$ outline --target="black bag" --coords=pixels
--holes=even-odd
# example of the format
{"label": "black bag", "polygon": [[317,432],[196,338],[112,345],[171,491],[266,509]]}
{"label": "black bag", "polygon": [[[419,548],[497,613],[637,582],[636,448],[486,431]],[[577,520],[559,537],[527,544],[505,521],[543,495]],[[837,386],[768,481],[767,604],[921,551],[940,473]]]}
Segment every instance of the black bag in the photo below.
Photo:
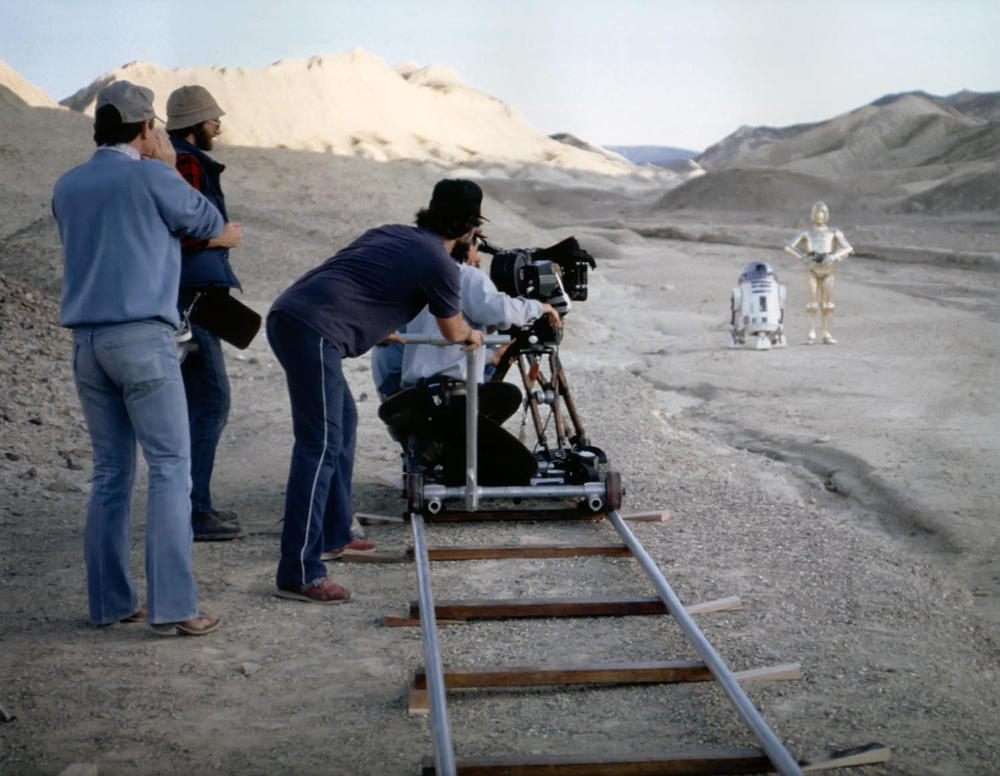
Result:
{"label": "black bag", "polygon": [[240,349],[246,349],[259,331],[262,319],[260,315],[227,293],[197,292],[187,312],[187,316],[191,323],[201,326],[214,335]]}

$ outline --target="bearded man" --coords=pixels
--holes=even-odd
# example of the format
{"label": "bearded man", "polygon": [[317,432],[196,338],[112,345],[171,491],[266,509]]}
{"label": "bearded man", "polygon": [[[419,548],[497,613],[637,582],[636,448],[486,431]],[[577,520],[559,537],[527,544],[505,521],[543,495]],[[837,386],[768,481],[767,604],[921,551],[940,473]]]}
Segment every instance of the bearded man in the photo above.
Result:
{"label": "bearded man", "polygon": [[[210,484],[218,444],[227,421],[230,404],[230,390],[220,338],[202,326],[191,322],[192,346],[181,366],[187,400],[191,443],[191,496],[192,524],[195,541],[232,539],[241,531],[236,513],[214,509]],[[186,180],[212,203],[229,223],[220,177],[225,167],[205,153],[213,148],[214,138],[221,134],[221,117],[225,114],[207,89],[199,85],[186,85],[175,90],[168,96],[166,129],[177,156],[177,169]],[[230,293],[230,288],[242,288],[229,262],[229,249],[237,247],[243,238],[239,223],[232,223],[231,238],[204,240],[188,235],[182,235],[182,267],[178,304],[181,315],[189,311],[195,301],[200,306],[211,306]]]}

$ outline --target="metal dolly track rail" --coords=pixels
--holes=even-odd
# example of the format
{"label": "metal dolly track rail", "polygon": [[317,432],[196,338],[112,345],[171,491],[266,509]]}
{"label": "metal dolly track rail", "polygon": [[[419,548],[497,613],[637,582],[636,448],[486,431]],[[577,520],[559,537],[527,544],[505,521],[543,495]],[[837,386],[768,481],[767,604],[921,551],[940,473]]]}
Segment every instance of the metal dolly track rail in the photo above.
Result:
{"label": "metal dolly track rail", "polygon": [[[659,596],[711,672],[738,713],[754,734],[770,761],[782,776],[794,776],[802,773],[800,766],[784,747],[745,694],[733,674],[687,612],[642,545],[616,512],[608,511],[607,516],[653,583]],[[412,513],[410,519],[414,542],[414,553],[420,597],[420,617],[424,651],[426,679],[434,744],[436,774],[440,776],[455,776],[457,772],[447,713],[446,691],[443,666],[441,662],[430,568],[423,519],[420,514]]]}
{"label": "metal dolly track rail", "polygon": [[[606,757],[585,761],[578,757],[560,761],[550,758],[540,758],[518,765],[508,760],[485,761],[460,769],[463,774],[491,774],[536,773],[543,774],[756,773],[776,771],[783,776],[800,776],[805,770],[880,762],[888,758],[888,750],[876,744],[835,753],[825,763],[801,764],[792,757],[743,691],[736,677],[695,623],[643,546],[628,527],[616,507],[604,510],[605,517],[610,522],[649,578],[668,613],[674,618],[737,713],[761,745],[762,752],[755,749],[735,749],[722,753],[677,753],[669,764],[653,756],[641,763],[632,758]],[[423,514],[411,510],[409,516],[413,537],[413,558],[417,571],[421,630],[425,662],[425,677],[434,749],[434,772],[439,776],[457,776],[459,768],[456,762],[447,711],[446,686],[438,638],[437,618]],[[513,493],[494,493],[477,485],[477,425],[478,403],[474,352],[470,351],[467,358],[466,409],[466,484],[464,488],[450,489],[447,495],[464,499],[466,510],[472,514],[479,509],[479,498],[485,494],[501,496]],[[451,344],[442,339],[407,337],[408,343]],[[486,342],[503,343],[507,337],[487,337]]]}

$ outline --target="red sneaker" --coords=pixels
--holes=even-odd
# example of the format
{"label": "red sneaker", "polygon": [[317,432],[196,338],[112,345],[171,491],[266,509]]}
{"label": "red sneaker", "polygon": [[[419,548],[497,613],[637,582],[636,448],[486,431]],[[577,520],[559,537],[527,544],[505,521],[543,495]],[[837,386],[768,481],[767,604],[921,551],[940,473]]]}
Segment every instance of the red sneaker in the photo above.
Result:
{"label": "red sneaker", "polygon": [[320,557],[324,561],[334,560],[340,558],[345,550],[353,552],[373,552],[376,548],[376,543],[357,538],[353,538],[350,543],[341,547],[325,550]]}
{"label": "red sneaker", "polygon": [[320,577],[297,589],[279,587],[274,594],[278,597],[320,604],[332,604],[344,602],[350,598],[350,592],[345,588],[335,583],[327,577]]}

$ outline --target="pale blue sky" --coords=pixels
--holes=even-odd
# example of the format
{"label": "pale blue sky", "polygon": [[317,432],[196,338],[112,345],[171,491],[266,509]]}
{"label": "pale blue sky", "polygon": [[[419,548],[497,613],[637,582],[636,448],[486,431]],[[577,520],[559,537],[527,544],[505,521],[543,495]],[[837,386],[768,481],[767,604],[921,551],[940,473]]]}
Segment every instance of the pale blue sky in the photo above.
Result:
{"label": "pale blue sky", "polygon": [[510,104],[541,132],[568,131],[600,144],[660,144],[702,150],[744,124],[778,126],[827,119],[890,93],[918,89],[944,95],[966,88],[976,91],[1000,91],[1000,2],[989,0],[631,0],[225,0],[186,3],[162,0],[0,0],[0,59],[59,101],[99,76],[132,60],[143,59],[167,67],[217,65],[258,69],[278,60],[341,53],[360,46],[391,65],[406,61],[450,66],[468,85]]}

